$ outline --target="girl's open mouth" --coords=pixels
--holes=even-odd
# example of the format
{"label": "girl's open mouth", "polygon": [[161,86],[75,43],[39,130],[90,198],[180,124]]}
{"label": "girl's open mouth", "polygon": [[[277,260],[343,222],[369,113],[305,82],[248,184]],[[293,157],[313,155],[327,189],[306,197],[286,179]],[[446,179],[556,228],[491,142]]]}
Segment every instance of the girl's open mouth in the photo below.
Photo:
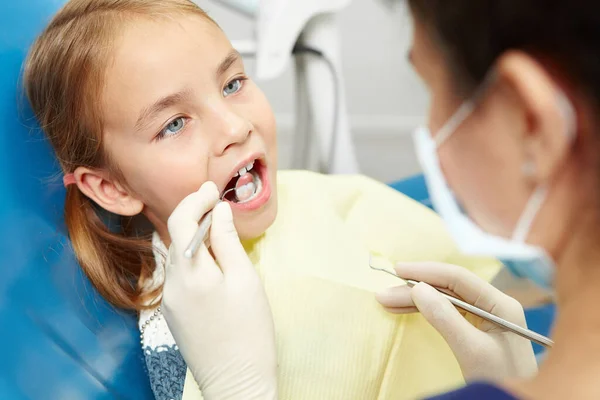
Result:
{"label": "girl's open mouth", "polygon": [[236,175],[229,181],[223,193],[226,193],[224,200],[229,201],[233,209],[246,210],[253,210],[258,208],[265,204],[270,198],[271,192],[268,176],[267,168],[262,160],[256,159],[238,171]]}

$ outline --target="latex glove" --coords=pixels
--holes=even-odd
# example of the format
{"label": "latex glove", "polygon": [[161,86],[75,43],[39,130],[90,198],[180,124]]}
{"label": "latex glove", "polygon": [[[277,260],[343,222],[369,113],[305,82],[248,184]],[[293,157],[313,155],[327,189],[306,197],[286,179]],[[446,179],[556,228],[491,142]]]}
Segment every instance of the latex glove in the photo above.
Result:
{"label": "latex glove", "polygon": [[215,183],[207,182],[196,192],[185,198],[173,212],[168,221],[168,228],[171,239],[163,292],[162,307],[164,317],[184,359],[198,384],[205,400],[248,399],[277,399],[277,363],[273,322],[270,308],[261,281],[241,244],[234,226],[231,208],[227,202],[218,203],[213,211],[210,241],[214,259],[204,243],[192,260],[185,258],[183,253],[198,228],[198,220],[218,202],[219,193]]}
{"label": "latex glove", "polygon": [[471,272],[462,267],[440,263],[414,263],[395,265],[397,276],[422,282],[411,288],[405,285],[388,289],[376,295],[378,301],[389,311],[395,313],[409,313],[419,311],[444,338],[457,358],[463,374],[467,381],[479,379],[498,380],[517,377],[522,378],[529,377],[537,373],[537,365],[532,346],[528,340],[473,315],[460,312],[444,297],[424,281],[480,308],[526,328],[526,322],[523,309],[519,302],[503,293]]}

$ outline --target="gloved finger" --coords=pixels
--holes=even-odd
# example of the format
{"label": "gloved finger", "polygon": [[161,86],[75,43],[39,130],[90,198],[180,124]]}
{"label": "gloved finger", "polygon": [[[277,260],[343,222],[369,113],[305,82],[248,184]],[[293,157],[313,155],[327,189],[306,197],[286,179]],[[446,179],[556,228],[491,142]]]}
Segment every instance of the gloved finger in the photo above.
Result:
{"label": "gloved finger", "polygon": [[406,285],[401,285],[403,286],[391,287],[383,290],[375,294],[377,300],[380,304],[386,308],[396,308],[415,307],[410,293],[411,288]]}
{"label": "gloved finger", "polygon": [[189,195],[182,200],[172,213],[168,220],[168,229],[172,244],[175,245],[176,252],[175,256],[179,259],[191,241],[198,228],[198,222],[202,216],[212,209],[219,199],[219,192],[216,186],[213,182],[208,181],[203,184],[199,190]]}
{"label": "gloved finger", "polygon": [[190,279],[197,279],[199,287],[212,287],[223,281],[223,273],[217,264],[213,256],[205,243],[202,243],[195,257],[194,263],[192,267],[192,272],[190,275]]}
{"label": "gloved finger", "polygon": [[172,243],[171,244],[168,249],[168,255],[166,263],[166,271],[169,271],[170,267],[174,265],[178,265],[180,267],[189,266],[192,264],[192,260],[190,260],[183,256],[184,250],[177,248],[176,244]]}
{"label": "gloved finger", "polygon": [[[189,259],[180,255],[181,262],[174,262],[172,257],[176,257],[176,252],[172,244],[169,250],[169,257],[166,263],[165,274],[165,284],[188,287],[192,287],[198,289],[214,286],[222,281],[223,275],[206,245],[202,243],[193,258]],[[180,287],[181,291],[184,288]]]}
{"label": "gloved finger", "polygon": [[414,307],[392,308],[384,307],[385,310],[390,313],[395,314],[412,314],[417,313],[420,311],[415,307]]}
{"label": "gloved finger", "polygon": [[239,239],[237,231],[234,225],[232,211],[230,205],[226,202],[221,202],[213,209],[213,221],[210,232],[211,247],[220,266],[224,274],[249,265],[247,261],[247,255]]}
{"label": "gloved finger", "polygon": [[420,282],[412,288],[411,293],[414,303],[427,321],[439,332],[449,345],[455,354],[480,341],[486,335],[470,324],[448,300],[440,293],[426,283]]}
{"label": "gloved finger", "polygon": [[402,278],[425,282],[442,290],[447,289],[465,301],[489,312],[495,309],[497,305],[505,300],[507,296],[487,282],[468,270],[462,267],[450,264],[430,262],[424,263],[399,263],[394,267],[397,274]]}

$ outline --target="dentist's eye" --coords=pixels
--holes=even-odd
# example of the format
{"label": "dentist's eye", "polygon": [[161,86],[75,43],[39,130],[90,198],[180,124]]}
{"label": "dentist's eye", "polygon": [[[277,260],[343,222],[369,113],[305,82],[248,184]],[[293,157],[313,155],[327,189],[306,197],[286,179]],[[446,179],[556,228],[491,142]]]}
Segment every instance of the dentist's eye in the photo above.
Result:
{"label": "dentist's eye", "polygon": [[183,117],[178,117],[170,122],[158,135],[158,140],[169,136],[173,136],[177,134],[182,131],[185,126],[187,122],[185,117],[181,116]]}
{"label": "dentist's eye", "polygon": [[236,78],[228,83],[224,88],[223,91],[223,95],[226,97],[233,94],[237,93],[242,87],[242,82],[246,79],[244,78]]}

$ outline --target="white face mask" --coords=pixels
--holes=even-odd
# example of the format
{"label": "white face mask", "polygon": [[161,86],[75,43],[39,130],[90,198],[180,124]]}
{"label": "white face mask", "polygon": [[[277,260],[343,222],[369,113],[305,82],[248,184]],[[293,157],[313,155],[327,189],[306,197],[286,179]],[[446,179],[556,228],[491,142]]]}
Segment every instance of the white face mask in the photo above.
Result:
{"label": "white face mask", "polygon": [[[520,277],[528,278],[538,285],[547,288],[551,288],[554,274],[554,263],[544,249],[525,243],[536,216],[545,201],[547,191],[545,186],[541,185],[535,190],[525,207],[510,238],[506,238],[490,234],[484,231],[463,212],[448,186],[440,167],[437,150],[456,130],[472,112],[475,106],[474,101],[470,100],[463,104],[434,137],[431,135],[428,128],[424,127],[417,129],[414,135],[415,146],[424,174],[433,206],[443,219],[450,233],[463,253],[475,256],[494,257],[500,259],[512,273]],[[559,105],[570,128],[567,134],[572,135],[575,131],[575,114],[572,106],[566,97],[560,96]]]}

